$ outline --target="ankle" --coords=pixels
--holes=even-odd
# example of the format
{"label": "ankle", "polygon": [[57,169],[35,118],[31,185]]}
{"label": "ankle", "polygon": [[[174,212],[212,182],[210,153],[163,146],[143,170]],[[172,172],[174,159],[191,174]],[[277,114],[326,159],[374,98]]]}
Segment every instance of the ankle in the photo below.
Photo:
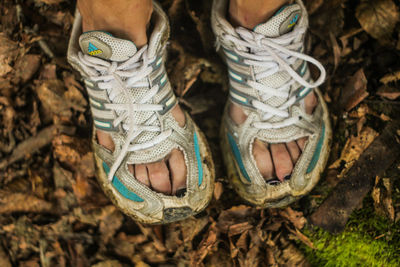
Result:
{"label": "ankle", "polygon": [[147,30],[153,10],[152,0],[141,1],[137,0],[129,1],[125,0],[109,1],[98,0],[92,6],[91,0],[78,0],[78,8],[82,16],[82,31],[84,32],[98,30],[106,31],[119,38],[127,39],[133,41],[138,48],[141,47],[147,43]]}
{"label": "ankle", "polygon": [[269,0],[271,1],[255,0],[250,1],[242,0],[230,0],[229,9],[229,13],[230,21],[234,27],[241,26],[251,30],[257,25],[266,21],[282,6],[292,1],[288,0]]}

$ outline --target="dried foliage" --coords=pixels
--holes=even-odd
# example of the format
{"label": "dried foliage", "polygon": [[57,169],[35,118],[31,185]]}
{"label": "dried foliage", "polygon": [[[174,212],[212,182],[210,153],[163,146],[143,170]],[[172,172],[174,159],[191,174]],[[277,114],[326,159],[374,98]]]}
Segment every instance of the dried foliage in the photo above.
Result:
{"label": "dried foliage", "polygon": [[[94,166],[90,144],[91,120],[85,91],[78,75],[66,62],[67,45],[75,8],[73,1],[53,0],[3,0],[0,5],[0,170],[0,266],[199,266],[309,266],[301,247],[316,248],[304,229],[310,225],[306,219],[341,179],[345,179],[349,170],[381,132],[388,120],[398,120],[400,56],[398,0],[361,1],[331,0],[305,1],[310,12],[310,37],[306,48],[327,67],[328,79],[321,89],[330,107],[335,136],[328,170],[321,183],[310,195],[288,208],[261,210],[242,203],[227,181],[220,154],[218,135],[220,118],[227,95],[227,80],[225,68],[212,49],[214,42],[209,20],[211,1],[177,0],[160,1],[171,18],[172,34],[169,50],[168,73],[183,107],[192,114],[209,139],[216,163],[218,177],[211,205],[200,215],[182,222],[163,226],[151,227],[137,224],[114,207],[101,191],[94,178]],[[394,220],[400,217],[399,181],[389,176],[377,177],[372,194],[376,213]]]}

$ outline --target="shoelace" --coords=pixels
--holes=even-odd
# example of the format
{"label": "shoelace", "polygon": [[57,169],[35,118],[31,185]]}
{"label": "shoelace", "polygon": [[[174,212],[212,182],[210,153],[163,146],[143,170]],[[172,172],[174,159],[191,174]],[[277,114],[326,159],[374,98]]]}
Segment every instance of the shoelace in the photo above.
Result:
{"label": "shoelace", "polygon": [[[239,37],[228,34],[224,35],[225,41],[230,41],[235,44],[234,52],[244,58],[244,63],[253,66],[258,66],[266,69],[258,73],[253,73],[253,80],[248,80],[247,85],[261,92],[261,101],[253,100],[252,105],[263,113],[261,122],[254,122],[253,126],[260,129],[274,129],[281,128],[295,124],[301,119],[299,116],[290,118],[289,109],[296,101],[296,95],[290,95],[290,88],[293,83],[297,82],[303,86],[310,89],[316,88],[323,83],[326,77],[326,73],[325,69],[320,62],[313,58],[297,51],[302,48],[303,44],[301,36],[305,33],[306,28],[299,27],[296,30],[276,38],[269,38],[241,27],[235,30]],[[291,66],[297,59],[301,59],[315,65],[320,71],[320,76],[314,83],[310,83],[298,74]],[[269,87],[257,81],[269,76],[281,70],[287,71],[292,79],[278,88]],[[279,106],[275,107],[265,102],[273,96],[287,99],[284,103]],[[277,122],[269,122],[268,120],[275,116],[283,118],[284,119]]]}
{"label": "shoelace", "polygon": [[[147,53],[147,45],[139,50],[135,55],[123,63],[111,62],[87,55],[79,52],[78,56],[80,64],[84,71],[90,75],[90,79],[97,82],[100,89],[107,90],[108,95],[111,102],[104,105],[107,109],[115,110],[118,116],[113,122],[113,126],[115,127],[122,123],[122,128],[127,132],[125,140],[120,152],[110,170],[107,178],[111,182],[115,174],[128,152],[138,151],[152,147],[168,138],[172,133],[172,129],[162,131],[160,125],[160,121],[157,126],[158,119],[156,112],[164,109],[163,105],[157,104],[147,104],[157,93],[159,88],[159,85],[152,86],[151,81],[147,76],[154,70],[150,65],[156,58],[148,58]],[[148,142],[134,144],[130,143],[144,131],[155,132],[160,133]],[[139,100],[133,100],[128,90],[133,87],[149,87],[149,91]],[[127,118],[133,118],[135,112],[154,112],[143,124],[137,124],[131,119],[127,122]],[[128,103],[117,103],[113,101],[121,94],[128,100]]]}

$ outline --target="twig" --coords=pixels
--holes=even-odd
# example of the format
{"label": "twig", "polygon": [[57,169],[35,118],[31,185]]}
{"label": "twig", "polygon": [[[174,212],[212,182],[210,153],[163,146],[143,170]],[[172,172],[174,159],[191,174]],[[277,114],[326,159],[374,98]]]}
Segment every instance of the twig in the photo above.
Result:
{"label": "twig", "polygon": [[7,158],[0,162],[0,169],[3,169],[15,162],[22,159],[27,155],[31,154],[45,146],[50,143],[56,134],[57,127],[56,125],[52,125],[42,130],[35,136],[30,137],[22,142],[14,149],[12,154]]}

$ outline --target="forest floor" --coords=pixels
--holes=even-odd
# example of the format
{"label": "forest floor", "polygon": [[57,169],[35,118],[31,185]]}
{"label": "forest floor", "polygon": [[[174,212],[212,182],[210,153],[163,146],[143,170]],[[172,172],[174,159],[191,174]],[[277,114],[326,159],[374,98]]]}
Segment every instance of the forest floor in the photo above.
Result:
{"label": "forest floor", "polygon": [[310,14],[310,33],[306,49],[327,68],[328,77],[321,89],[330,109],[334,133],[332,150],[326,171],[317,187],[307,196],[287,208],[264,210],[249,206],[239,198],[230,185],[222,162],[218,135],[221,116],[227,93],[226,68],[216,54],[209,19],[211,1],[165,0],[161,2],[171,21],[171,37],[167,67],[170,79],[183,107],[190,112],[209,140],[216,165],[217,178],[213,200],[207,209],[196,217],[177,223],[156,227],[137,224],[111,204],[97,185],[94,175],[93,154],[90,147],[91,121],[86,93],[78,75],[66,62],[66,52],[75,6],[74,1],[58,0],[2,0],[0,6],[0,200],[0,266],[271,266],[397,266],[400,261],[400,150],[398,141],[400,137],[399,117],[400,107],[400,40],[398,0],[329,0],[305,1]]}

